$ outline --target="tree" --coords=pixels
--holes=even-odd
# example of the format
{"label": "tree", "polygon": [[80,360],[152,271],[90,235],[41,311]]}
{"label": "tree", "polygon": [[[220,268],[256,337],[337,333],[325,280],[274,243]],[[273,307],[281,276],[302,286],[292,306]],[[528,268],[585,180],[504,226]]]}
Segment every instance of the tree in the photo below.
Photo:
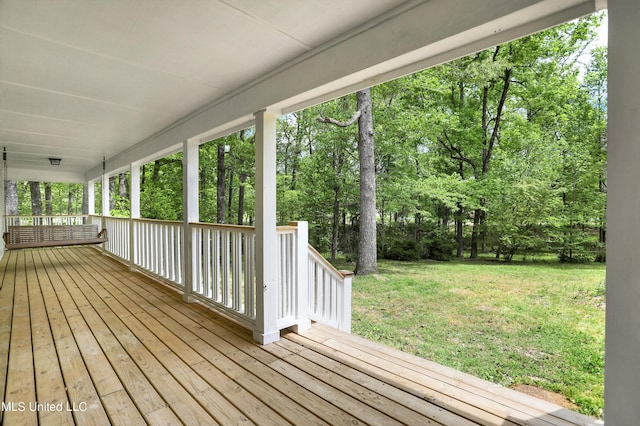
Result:
{"label": "tree", "polygon": [[7,215],[19,215],[20,213],[19,207],[18,188],[16,180],[5,180],[5,209]]}
{"label": "tree", "polygon": [[357,108],[361,113],[358,123],[359,143],[358,147],[360,170],[360,222],[358,250],[358,259],[355,272],[359,275],[365,275],[377,272],[377,240],[376,217],[376,188],[373,119],[370,88],[357,92]]}
{"label": "tree", "polygon": [[115,210],[117,202],[117,196],[115,188],[116,188],[116,176],[110,176],[108,180],[110,198],[109,196],[109,211],[112,212]]}
{"label": "tree", "polygon": [[217,164],[216,197],[216,204],[217,208],[216,223],[225,224],[225,213],[226,209],[225,196],[225,178],[226,174],[225,163],[225,155],[226,151],[224,143],[218,142],[217,149]]}
{"label": "tree", "polygon": [[52,192],[51,183],[49,182],[44,182],[45,192],[45,206],[46,214],[48,215],[52,215],[53,213],[53,209]]}
{"label": "tree", "polygon": [[83,185],[82,192],[82,200],[81,213],[84,214],[88,214],[89,212],[89,206],[88,187],[88,183],[84,183]]}
{"label": "tree", "polygon": [[[452,103],[459,114],[457,122],[443,128],[437,139],[440,144],[458,164],[459,174],[464,179],[466,174],[465,167],[470,167],[470,174],[477,183],[479,191],[483,191],[483,186],[489,172],[490,166],[499,137],[505,106],[511,83],[513,68],[511,61],[513,46],[504,47],[499,45],[490,51],[480,52],[474,56],[455,61],[448,65],[452,74],[457,80],[451,80]],[[486,197],[481,195],[473,212],[473,224],[471,238],[471,258],[477,258],[479,237],[486,218]]]}
{"label": "tree", "polygon": [[341,127],[347,127],[358,121],[358,141],[360,188],[360,208],[358,254],[355,274],[364,275],[377,272],[376,190],[375,167],[374,138],[372,105],[370,89],[364,89],[356,93],[357,104],[355,113],[351,119],[345,122],[341,122],[331,118],[320,117],[319,121],[332,124]]}
{"label": "tree", "polygon": [[180,152],[155,161],[151,165],[147,164],[143,165],[141,172],[141,216],[145,218],[167,220],[182,220],[182,153]]}
{"label": "tree", "polygon": [[255,162],[255,157],[254,138],[252,137],[247,140],[247,130],[242,130],[237,134],[240,142],[234,151],[234,156],[239,165],[238,177],[239,181],[237,211],[237,225],[244,225],[245,205],[245,199],[247,186],[247,182],[250,176],[251,167],[246,166]]}
{"label": "tree", "polygon": [[595,48],[591,53],[592,59],[587,68],[586,74],[584,78],[584,87],[588,90],[590,103],[593,107],[593,115],[590,121],[594,144],[593,149],[594,158],[598,172],[598,182],[600,197],[600,205],[599,214],[597,219],[599,232],[599,242],[601,246],[601,257],[604,251],[604,245],[606,242],[606,195],[607,189],[606,166],[607,133],[606,128],[607,94],[607,50],[603,47]]}
{"label": "tree", "polygon": [[[313,124],[317,127],[309,150],[314,153],[301,159],[297,186],[300,190],[290,190],[291,175],[279,175],[278,179],[283,208],[299,204],[301,208],[300,216],[310,221],[310,241],[321,250],[325,250],[328,244],[331,260],[335,259],[340,246],[341,226],[345,223],[348,208],[358,196],[355,190],[357,175],[357,162],[356,155],[357,145],[356,134],[346,126],[324,126],[319,119]],[[334,116],[342,116],[354,110],[353,97],[346,97],[321,105],[317,113],[321,118],[328,113]],[[350,249],[343,246],[342,250],[351,253]],[[318,206],[331,206],[327,209],[319,209]],[[358,215],[354,211],[349,215]]]}
{"label": "tree", "polygon": [[31,201],[31,214],[35,216],[42,215],[43,211],[42,210],[42,202],[41,193],[40,182],[33,181],[29,181],[28,183],[30,191]]}

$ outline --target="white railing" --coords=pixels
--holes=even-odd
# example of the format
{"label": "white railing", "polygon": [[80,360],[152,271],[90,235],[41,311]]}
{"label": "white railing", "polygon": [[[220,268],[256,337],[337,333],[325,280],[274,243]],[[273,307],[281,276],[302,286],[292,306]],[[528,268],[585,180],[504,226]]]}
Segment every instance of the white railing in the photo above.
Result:
{"label": "white railing", "polygon": [[165,221],[146,219],[138,219],[107,217],[92,215],[88,217],[90,223],[99,225],[107,229],[108,242],[104,244],[103,250],[110,255],[120,259],[134,268],[144,271],[176,286],[183,287],[183,247],[182,231],[183,223],[176,221]]}
{"label": "white railing", "polygon": [[298,287],[297,276],[297,252],[296,248],[297,238],[297,229],[295,226],[277,227],[277,251],[278,255],[277,274],[277,279],[279,290],[278,305],[278,328],[283,329],[295,323],[296,315],[297,296],[296,291]]}
{"label": "white railing", "polygon": [[88,215],[10,215],[5,215],[5,230],[10,226],[39,225],[70,225],[83,224],[87,223]]}
{"label": "white railing", "polygon": [[123,240],[132,243],[133,257],[132,265],[163,279],[183,288],[184,283],[182,267],[183,263],[183,240],[182,235],[183,223],[176,221],[165,221],[145,219],[134,219],[132,240],[122,235]]}
{"label": "white railing", "polygon": [[[69,224],[90,223],[106,228],[109,241],[98,248],[136,268],[169,282],[187,294],[235,318],[244,325],[252,329],[255,325],[258,307],[256,303],[255,242],[255,231],[254,227],[195,223],[189,224],[191,289],[185,285],[185,255],[183,222],[79,215],[71,216],[7,216],[4,224]],[[277,329],[295,326],[304,328],[313,320],[349,332],[351,327],[351,272],[337,270],[308,244],[308,226],[306,222],[296,222],[277,228],[277,274],[278,286]]]}
{"label": "white railing", "polygon": [[222,310],[247,325],[252,327],[255,322],[256,315],[255,294],[255,231],[254,227],[196,223],[190,223],[192,248],[192,294],[204,302]]}
{"label": "white railing", "polygon": [[103,222],[103,218],[102,216],[94,215],[89,215],[86,223],[98,225],[98,228],[101,229],[104,227]]}
{"label": "white railing", "polygon": [[351,290],[353,273],[349,271],[338,271],[323,257],[313,247],[309,246],[309,318],[313,320],[347,332],[351,332]]}
{"label": "white railing", "polygon": [[107,231],[108,240],[104,245],[104,250],[113,255],[116,256],[125,261],[130,261],[130,219],[126,218],[106,217],[105,216],[103,225]]}

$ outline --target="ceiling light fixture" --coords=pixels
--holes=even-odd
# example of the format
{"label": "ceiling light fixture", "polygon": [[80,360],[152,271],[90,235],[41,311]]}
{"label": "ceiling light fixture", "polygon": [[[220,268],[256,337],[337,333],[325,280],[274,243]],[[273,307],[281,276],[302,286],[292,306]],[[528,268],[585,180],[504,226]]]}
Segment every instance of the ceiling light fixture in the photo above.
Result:
{"label": "ceiling light fixture", "polygon": [[61,161],[61,159],[59,158],[49,158],[50,163],[52,166],[56,166],[60,165]]}

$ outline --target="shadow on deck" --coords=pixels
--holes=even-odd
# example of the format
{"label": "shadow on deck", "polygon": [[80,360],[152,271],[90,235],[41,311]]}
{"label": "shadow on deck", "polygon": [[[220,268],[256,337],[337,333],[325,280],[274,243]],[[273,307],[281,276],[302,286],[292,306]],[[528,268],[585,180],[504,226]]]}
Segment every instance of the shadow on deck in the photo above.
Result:
{"label": "shadow on deck", "polygon": [[198,304],[185,304],[174,290],[140,274],[129,272],[126,267],[88,247],[74,247],[6,252],[0,264],[0,392],[3,396],[0,422],[7,424],[277,424],[472,425],[595,425],[601,422],[528,396],[393,349],[319,325],[302,334],[284,333],[280,341],[263,347],[252,342],[250,332]]}

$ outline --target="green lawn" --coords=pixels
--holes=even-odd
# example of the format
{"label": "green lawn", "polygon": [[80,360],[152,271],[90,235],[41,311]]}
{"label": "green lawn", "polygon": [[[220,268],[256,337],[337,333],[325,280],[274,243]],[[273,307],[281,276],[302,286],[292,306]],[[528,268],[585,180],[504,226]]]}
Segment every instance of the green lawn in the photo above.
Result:
{"label": "green lawn", "polygon": [[526,263],[522,262],[510,264],[484,261],[420,262],[379,261],[379,275],[355,278],[353,285],[353,333],[366,337],[505,386],[528,384],[563,394],[579,407],[581,412],[598,417],[602,416],[604,384],[604,331],[605,309],[604,293],[605,265],[563,265],[553,262]]}

